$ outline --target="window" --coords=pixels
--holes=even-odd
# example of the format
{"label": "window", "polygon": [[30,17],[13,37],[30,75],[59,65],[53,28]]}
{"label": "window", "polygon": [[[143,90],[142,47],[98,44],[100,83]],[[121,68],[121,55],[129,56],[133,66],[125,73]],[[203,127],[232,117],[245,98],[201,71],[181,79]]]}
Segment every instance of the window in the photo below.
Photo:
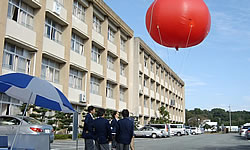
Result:
{"label": "window", "polygon": [[152,72],[154,72],[154,62],[151,61],[151,67],[150,65],[151,71]]}
{"label": "window", "polygon": [[114,58],[112,56],[108,55],[107,58],[107,68],[111,70],[114,70]]}
{"label": "window", "polygon": [[164,88],[161,88],[161,95],[164,96]]}
{"label": "window", "polygon": [[142,84],[142,76],[143,75],[139,74],[139,84]]}
{"label": "window", "polygon": [[120,88],[120,101],[125,102],[125,89],[124,88]]}
{"label": "window", "polygon": [[93,19],[93,28],[96,32],[101,33],[101,23],[100,19],[98,19],[94,14]]}
{"label": "window", "polygon": [[77,89],[80,89],[81,91],[82,87],[82,82],[83,76],[83,72],[72,68],[70,68],[69,79],[69,87]]}
{"label": "window", "polygon": [[163,80],[164,76],[164,71],[161,71],[161,77]]}
{"label": "window", "polygon": [[77,17],[79,19],[84,22],[85,20],[85,9],[81,3],[79,3],[79,0],[74,0],[73,9],[73,15]]}
{"label": "window", "polygon": [[120,64],[120,75],[125,76],[125,64],[121,63]]}
{"label": "window", "polygon": [[20,121],[17,119],[13,117],[12,117],[2,116],[4,117],[0,117],[0,125],[3,126],[18,125],[20,124]]}
{"label": "window", "polygon": [[64,0],[53,0],[62,6],[64,5]]}
{"label": "window", "polygon": [[144,55],[144,67],[147,67],[148,65],[147,66],[148,56],[146,55]]}
{"label": "window", "polygon": [[108,40],[112,42],[114,42],[115,38],[115,33],[109,26],[108,29]]}
{"label": "window", "polygon": [[147,100],[148,99],[144,98],[144,107],[148,107]]}
{"label": "window", "polygon": [[74,50],[72,51],[79,53],[77,54],[83,55],[84,53],[84,43],[83,45],[84,41],[81,37],[80,37],[74,33],[72,33],[71,44],[71,50]]}
{"label": "window", "polygon": [[60,25],[51,19],[46,17],[45,24],[45,29],[44,33],[46,37],[58,43],[61,43],[62,39],[62,29],[61,25]]}
{"label": "window", "polygon": [[159,108],[160,104],[161,103],[156,103],[156,110],[159,110],[160,106]]}
{"label": "window", "polygon": [[9,0],[8,9],[8,18],[13,20],[23,25],[28,28],[33,29],[34,10],[31,7],[24,3],[20,0]]}
{"label": "window", "polygon": [[60,64],[52,60],[47,58],[43,58],[42,61],[42,65],[41,78],[55,83],[59,83],[60,66]]}
{"label": "window", "polygon": [[147,79],[144,78],[144,85],[143,83],[144,87],[147,87]]}
{"label": "window", "polygon": [[159,91],[159,86],[156,86],[156,93],[160,92]]}
{"label": "window", "polygon": [[27,50],[24,49],[8,43],[5,43],[4,47],[3,62],[3,67],[14,71],[17,72],[25,73],[29,74],[30,72],[31,55],[30,54]]}
{"label": "window", "polygon": [[121,37],[120,45],[120,49],[125,52],[126,50],[126,43],[125,45],[126,41],[122,38]]}
{"label": "window", "polygon": [[154,82],[151,82],[151,84],[150,89],[153,90],[154,90]]}
{"label": "window", "polygon": [[114,86],[108,82],[107,81],[106,92],[106,97],[111,98],[113,98],[113,90]]}
{"label": "window", "polygon": [[142,101],[140,97],[139,102],[139,106],[142,106]]}
{"label": "window", "polygon": [[157,64],[156,70],[156,74],[158,77],[159,73],[159,66]]}
{"label": "window", "polygon": [[91,78],[91,79],[90,83],[91,87],[90,91],[91,90],[90,92],[93,94],[99,95],[100,85],[100,80],[98,78],[92,77]]}
{"label": "window", "polygon": [[154,109],[154,101],[151,101],[151,109]]}
{"label": "window", "polygon": [[91,58],[91,60],[99,64],[101,63],[100,58],[101,60],[100,50],[101,49],[99,49],[94,45],[92,45]]}
{"label": "window", "polygon": [[23,103],[19,100],[11,97],[3,93],[0,93],[0,105],[6,104],[7,105],[11,104],[9,105],[12,106],[14,105],[17,106],[21,106],[22,104]]}
{"label": "window", "polygon": [[168,98],[168,90],[166,88],[165,93],[165,97]]}

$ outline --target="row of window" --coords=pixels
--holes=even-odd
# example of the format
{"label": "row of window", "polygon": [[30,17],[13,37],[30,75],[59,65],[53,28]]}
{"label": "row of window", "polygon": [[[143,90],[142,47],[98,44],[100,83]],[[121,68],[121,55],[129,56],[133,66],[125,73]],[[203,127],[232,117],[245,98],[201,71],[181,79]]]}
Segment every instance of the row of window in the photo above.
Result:
{"label": "row of window", "polygon": [[[30,69],[31,59],[32,57],[30,52],[29,51],[14,45],[7,42],[5,42],[4,48],[3,63],[3,67],[12,70],[16,72],[26,73],[28,74],[30,73]],[[47,58],[43,58],[42,61],[42,67],[41,78],[45,79],[52,82],[59,83],[60,65],[60,63],[59,63]],[[70,74],[69,83],[70,87],[80,89],[82,88],[82,84],[83,72],[79,71],[75,69],[70,69]],[[92,54],[92,59],[93,61],[97,61],[99,59],[100,55],[97,50],[99,50],[94,46],[93,45]],[[121,75],[125,75],[125,68],[124,64],[121,63],[120,67],[121,69],[120,71]],[[111,67],[114,65],[112,60],[111,62],[112,57],[108,57],[108,66],[113,69],[115,69]]]}
{"label": "row of window", "polygon": [[[154,91],[155,89],[158,94],[160,90],[160,89],[160,85],[156,85],[155,82],[151,82],[150,87],[150,89]],[[144,88],[145,87],[148,87],[148,79],[144,78],[143,83]],[[142,82],[142,77],[143,76],[139,75],[139,84],[141,84]],[[163,88],[161,88],[162,89],[161,92],[164,92]]]}
{"label": "row of window", "polygon": [[[30,72],[30,61],[31,57],[30,53],[26,50],[22,48],[16,46],[12,44],[6,42],[4,46],[3,67],[12,70],[16,72],[20,72],[29,74]],[[41,78],[50,81],[50,82],[59,83],[60,77],[60,64],[48,58],[43,58],[42,61]],[[70,68],[69,79],[69,87],[82,90],[82,84],[84,73],[85,72],[72,68]],[[91,93],[95,94],[99,94],[100,88],[100,82],[101,82],[98,78],[92,77],[90,82],[91,86]],[[107,82],[106,96],[110,98],[114,97],[113,91],[114,87],[115,86]],[[124,97],[125,89],[121,88],[120,91],[120,97],[121,101],[124,101]]]}
{"label": "row of window", "polygon": [[[114,70],[114,61],[115,61],[113,57],[109,55],[107,57],[107,68],[111,70]],[[121,62],[120,65],[120,75],[125,76],[125,69],[126,65]]]}
{"label": "row of window", "polygon": [[[20,0],[9,0],[8,11],[8,18],[9,18],[23,25],[28,28],[33,29],[34,13],[34,9],[25,3]],[[47,17],[46,17],[45,21],[44,36],[45,36],[54,41],[58,43],[62,42],[62,32],[63,27],[59,24],[53,20]],[[79,19],[83,21],[85,21],[85,9],[83,5],[77,0],[74,0],[73,7],[73,15],[77,17]],[[72,49],[80,54],[83,54],[83,45],[84,41],[81,37],[77,36],[74,34],[72,34],[72,38],[71,47]],[[94,14],[93,19],[93,29],[99,33],[101,33],[101,20],[97,18]],[[111,28],[108,28],[108,40],[114,42],[115,36],[114,37],[115,33]],[[126,41],[121,36],[120,49],[124,51],[125,51],[126,47]],[[56,0],[59,4],[63,4],[63,0]]]}
{"label": "row of window", "polygon": [[[101,88],[100,90],[100,88],[101,80],[97,78],[92,76],[91,78],[90,85],[90,92],[93,94],[99,95],[100,93]],[[115,85],[111,84],[112,83],[107,82],[106,87],[106,97],[110,98],[114,98],[114,91]],[[125,91],[127,91],[123,88],[120,88],[120,101],[125,101]]]}
{"label": "row of window", "polygon": [[[156,102],[153,100],[150,101],[150,107],[152,109],[156,108],[156,110],[158,110],[160,106],[160,103],[158,102],[154,103]],[[149,106],[148,103],[149,105],[148,101],[149,101],[148,99],[144,99],[144,107],[148,108],[147,107]],[[140,99],[139,104],[141,107],[141,101]],[[162,105],[164,105],[163,102]],[[172,106],[171,103],[170,106]]]}
{"label": "row of window", "polygon": [[[172,78],[172,84],[176,83],[175,84],[179,87],[182,87],[180,83],[173,79],[174,78],[168,75],[170,74],[169,73],[165,71],[165,80],[167,80],[168,78],[169,77],[169,80],[170,82]],[[149,57],[145,52],[144,57],[144,67],[148,68],[148,63]],[[156,70],[155,72],[158,77],[160,72],[160,67],[157,63],[156,65]],[[151,65],[150,68],[151,72],[154,72],[154,70],[155,66],[154,68],[155,62],[153,61],[151,61]],[[164,76],[164,72],[163,70],[165,69],[161,69],[161,77],[163,80]],[[171,85],[171,82],[170,83]]]}

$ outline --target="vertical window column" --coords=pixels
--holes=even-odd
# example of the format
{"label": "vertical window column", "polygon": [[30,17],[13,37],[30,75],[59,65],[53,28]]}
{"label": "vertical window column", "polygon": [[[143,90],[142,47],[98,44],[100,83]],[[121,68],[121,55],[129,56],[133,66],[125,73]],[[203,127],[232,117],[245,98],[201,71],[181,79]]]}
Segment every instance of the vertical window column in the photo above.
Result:
{"label": "vertical window column", "polygon": [[43,58],[42,61],[42,65],[41,78],[42,78],[49,81],[56,83],[59,83],[60,69],[60,64],[52,60],[47,58]]}

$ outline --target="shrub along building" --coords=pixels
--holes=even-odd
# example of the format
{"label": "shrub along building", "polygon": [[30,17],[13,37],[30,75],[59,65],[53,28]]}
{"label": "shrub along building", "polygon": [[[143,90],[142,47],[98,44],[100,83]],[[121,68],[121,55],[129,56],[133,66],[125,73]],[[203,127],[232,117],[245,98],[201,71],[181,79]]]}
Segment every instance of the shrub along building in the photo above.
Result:
{"label": "shrub along building", "polygon": [[[28,74],[39,77],[48,81],[62,91],[68,98],[77,111],[82,112],[85,107],[89,105],[114,110],[121,110],[125,108],[129,109],[133,115],[140,117],[141,124],[146,123],[151,117],[155,118],[159,116],[157,109],[162,105],[166,106],[171,116],[171,121],[184,122],[185,107],[184,88],[184,83],[143,41],[138,38],[134,38],[134,31],[116,14],[101,0],[7,0],[5,1],[0,1],[0,7],[1,11],[0,18],[0,74],[19,72]],[[20,112],[16,108],[22,104],[19,100],[11,98],[4,94],[0,94],[0,114],[16,114]],[[153,62],[153,68],[149,65]],[[151,67],[154,71],[149,71]],[[150,77],[152,73],[155,77]]]}

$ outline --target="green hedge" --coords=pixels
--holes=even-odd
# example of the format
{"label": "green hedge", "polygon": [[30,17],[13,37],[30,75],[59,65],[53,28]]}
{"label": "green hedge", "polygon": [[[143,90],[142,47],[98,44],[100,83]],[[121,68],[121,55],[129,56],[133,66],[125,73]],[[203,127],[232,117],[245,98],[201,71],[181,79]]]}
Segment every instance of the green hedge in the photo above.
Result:
{"label": "green hedge", "polygon": [[[72,135],[70,134],[66,134],[62,135],[58,134],[55,134],[55,140],[60,139],[72,139]],[[78,138],[81,138],[81,134],[80,135],[79,133]]]}

